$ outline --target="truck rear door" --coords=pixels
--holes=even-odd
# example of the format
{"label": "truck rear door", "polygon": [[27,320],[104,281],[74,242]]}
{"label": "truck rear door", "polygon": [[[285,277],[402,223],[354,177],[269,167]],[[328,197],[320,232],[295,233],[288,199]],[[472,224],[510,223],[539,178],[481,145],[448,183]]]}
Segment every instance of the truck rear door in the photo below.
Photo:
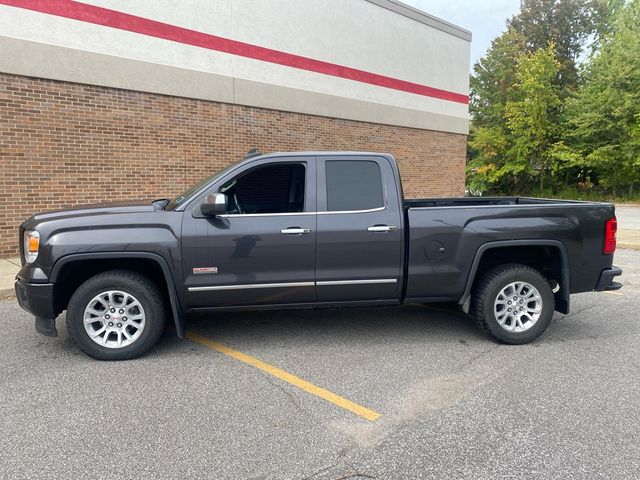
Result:
{"label": "truck rear door", "polygon": [[403,231],[402,212],[395,171],[390,160],[381,156],[334,155],[317,157],[318,200],[316,262],[316,292],[318,302],[364,301],[396,301],[400,296],[402,277],[403,243]]}

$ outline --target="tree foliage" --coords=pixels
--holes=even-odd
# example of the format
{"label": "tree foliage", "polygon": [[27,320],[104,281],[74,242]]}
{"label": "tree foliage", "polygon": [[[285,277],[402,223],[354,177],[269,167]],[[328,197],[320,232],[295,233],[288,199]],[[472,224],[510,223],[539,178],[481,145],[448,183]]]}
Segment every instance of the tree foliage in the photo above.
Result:
{"label": "tree foliage", "polygon": [[580,159],[585,168],[596,176],[601,185],[610,189],[615,196],[621,187],[627,187],[632,195],[634,184],[640,182],[640,1],[636,0],[615,14],[612,30],[602,39],[600,47],[584,70],[584,83],[574,97],[567,102],[565,137],[572,150]]}
{"label": "tree foliage", "polygon": [[527,0],[522,2],[520,12],[507,22],[509,26],[521,34],[525,40],[525,47],[528,53],[547,48],[550,44],[554,45],[555,58],[559,64],[557,82],[563,92],[573,89],[578,84],[578,77],[576,63],[583,51],[585,44],[601,25],[603,13],[606,9],[604,3],[592,0]]}
{"label": "tree foliage", "polygon": [[518,167],[508,160],[507,153],[513,143],[513,139],[505,121],[506,105],[516,98],[516,68],[518,60],[524,50],[524,37],[510,29],[493,41],[487,55],[474,66],[474,74],[471,78],[471,88],[470,109],[473,120],[469,140],[469,146],[473,161],[469,163],[470,185],[473,190],[483,191],[496,189],[501,190],[512,188],[519,178]]}
{"label": "tree foliage", "polygon": [[555,45],[551,42],[546,48],[542,48],[530,54],[524,54],[519,58],[517,66],[517,100],[508,102],[505,109],[507,125],[514,138],[513,145],[509,152],[510,157],[537,170],[541,191],[544,187],[544,179],[549,169],[553,157],[552,146],[558,141],[559,129],[558,120],[562,103],[559,94],[559,88],[554,82],[562,65],[555,57]]}
{"label": "tree foliage", "polygon": [[625,187],[633,194],[633,185],[640,182],[640,0],[523,0],[520,12],[507,22],[507,30],[493,41],[486,55],[475,65],[471,79],[470,109],[472,120],[469,142],[468,183],[472,190],[490,193],[519,194],[578,185],[584,188],[593,188],[616,195]]}

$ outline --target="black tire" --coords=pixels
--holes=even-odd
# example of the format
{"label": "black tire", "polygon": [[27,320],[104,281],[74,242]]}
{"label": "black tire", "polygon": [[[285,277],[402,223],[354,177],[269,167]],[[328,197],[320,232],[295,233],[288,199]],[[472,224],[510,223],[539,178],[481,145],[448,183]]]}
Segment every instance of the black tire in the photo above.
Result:
{"label": "black tire", "polygon": [[[533,268],[519,264],[506,264],[497,267],[485,273],[477,282],[472,293],[470,313],[479,327],[494,338],[508,344],[526,344],[536,339],[546,330],[550,323],[555,309],[555,299],[548,280]],[[500,292],[512,282],[527,282],[538,290],[543,303],[539,319],[527,330],[520,332],[511,332],[501,326],[494,311],[494,304]]]}
{"label": "black tire", "polygon": [[[163,296],[156,284],[146,277],[138,273],[126,270],[113,270],[100,273],[84,282],[75,292],[68,303],[66,319],[67,328],[71,337],[82,351],[93,358],[101,360],[123,360],[132,359],[143,355],[157,343],[163,331],[166,320],[166,308]],[[109,290],[117,290],[128,293],[137,299],[144,309],[145,323],[138,337],[129,345],[116,348],[110,348],[100,345],[92,340],[84,327],[83,315],[87,306],[95,296]]]}

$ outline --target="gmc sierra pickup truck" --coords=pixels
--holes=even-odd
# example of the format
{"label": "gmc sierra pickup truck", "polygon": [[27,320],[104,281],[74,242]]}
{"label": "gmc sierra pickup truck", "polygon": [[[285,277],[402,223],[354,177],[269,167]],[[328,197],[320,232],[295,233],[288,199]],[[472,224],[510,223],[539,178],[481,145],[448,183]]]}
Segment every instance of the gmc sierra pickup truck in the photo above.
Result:
{"label": "gmc sierra pickup truck", "polygon": [[399,305],[403,303],[457,302],[493,338],[511,344],[528,343],[544,333],[555,311],[568,314],[571,293],[617,289],[622,286],[613,280],[622,271],[612,265],[616,241],[616,220],[612,204],[527,198],[443,198],[404,200],[397,163],[389,154],[346,152],[305,152],[299,153],[252,154],[174,198],[138,204],[116,204],[37,214],[20,226],[22,268],[15,285],[19,305],[35,316],[35,329],[44,335],[57,336],[55,318],[66,309],[67,331],[84,353],[99,359],[128,359],[142,355],[157,342],[167,320],[174,322],[177,335],[182,338],[189,313],[232,309],[268,309]]}

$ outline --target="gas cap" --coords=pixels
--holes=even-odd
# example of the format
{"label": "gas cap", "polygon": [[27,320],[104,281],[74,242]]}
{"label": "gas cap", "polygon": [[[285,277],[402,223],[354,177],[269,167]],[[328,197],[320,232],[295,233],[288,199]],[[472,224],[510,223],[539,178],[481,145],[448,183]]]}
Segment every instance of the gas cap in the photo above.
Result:
{"label": "gas cap", "polygon": [[433,262],[440,260],[446,254],[446,250],[443,244],[439,241],[435,240],[431,240],[426,244],[424,251],[425,256],[428,261]]}

